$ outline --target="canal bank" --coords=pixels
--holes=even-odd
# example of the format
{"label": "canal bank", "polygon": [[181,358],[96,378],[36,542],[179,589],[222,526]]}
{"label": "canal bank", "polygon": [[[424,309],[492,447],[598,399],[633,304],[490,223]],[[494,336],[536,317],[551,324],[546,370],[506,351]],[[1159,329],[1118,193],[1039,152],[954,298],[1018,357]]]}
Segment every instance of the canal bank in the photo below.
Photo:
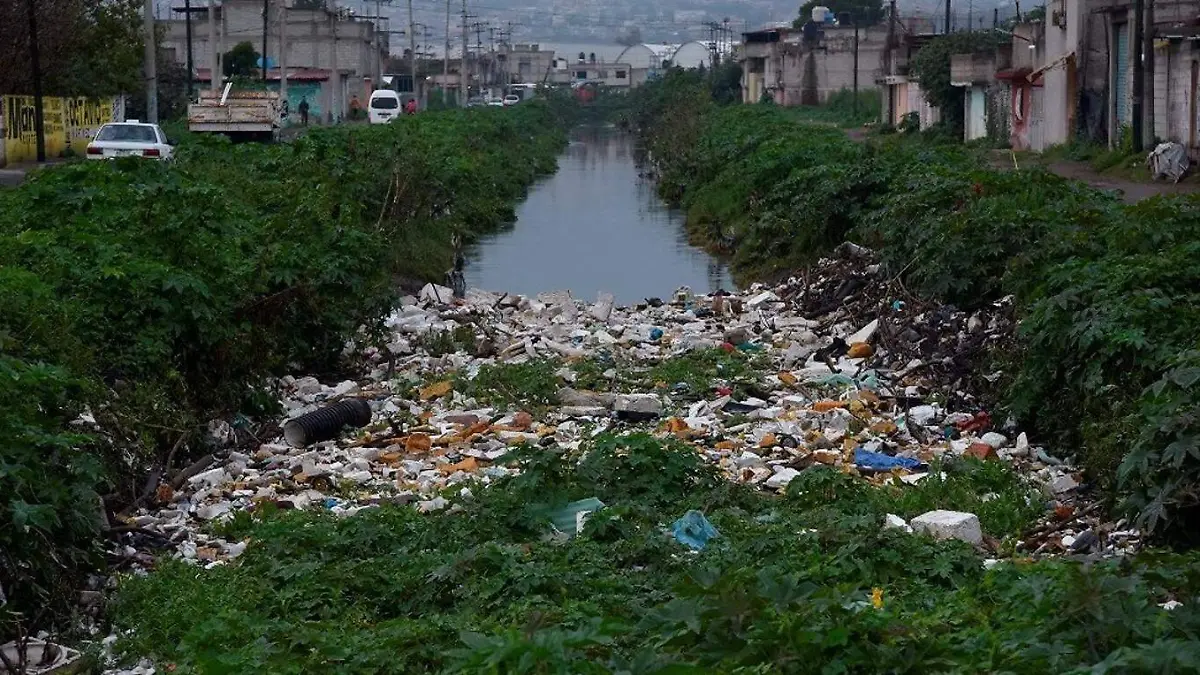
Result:
{"label": "canal bank", "polygon": [[529,295],[548,290],[569,290],[575,298],[593,299],[601,292],[612,293],[619,303],[630,303],[651,297],[667,297],[681,284],[701,293],[734,289],[724,261],[688,243],[683,213],[666,205],[657,195],[655,183],[644,175],[637,161],[636,138],[611,126],[583,126],[571,131],[570,144],[559,160],[558,171],[533,186],[512,227],[481,238],[468,253],[466,274],[468,286]]}

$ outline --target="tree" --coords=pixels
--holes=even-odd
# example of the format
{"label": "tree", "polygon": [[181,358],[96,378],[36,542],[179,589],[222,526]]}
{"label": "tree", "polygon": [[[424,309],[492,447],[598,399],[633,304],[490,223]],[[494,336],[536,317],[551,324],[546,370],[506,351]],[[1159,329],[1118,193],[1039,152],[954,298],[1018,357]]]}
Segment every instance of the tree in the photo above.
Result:
{"label": "tree", "polygon": [[616,39],[617,44],[628,47],[644,43],[642,33],[639,27],[635,26],[629,28],[618,35]]}
{"label": "tree", "polygon": [[[44,93],[51,96],[99,96],[133,92],[142,86],[141,0],[37,0],[38,40]],[[30,94],[32,90],[32,74],[29,61],[29,23],[24,2],[0,1],[0,71],[0,94]]]}
{"label": "tree", "polygon": [[223,71],[226,76],[241,77],[251,77],[258,68],[259,54],[250,42],[240,42],[223,56]]}
{"label": "tree", "polygon": [[847,12],[860,26],[870,26],[881,22],[886,16],[883,0],[808,0],[799,8],[799,17],[793,22],[794,28],[799,28],[811,20],[812,9],[819,6],[827,7],[835,17]]}
{"label": "tree", "polygon": [[931,104],[940,108],[943,123],[958,131],[962,129],[964,88],[951,85],[950,62],[952,55],[988,52],[996,49],[1001,43],[1006,42],[1006,35],[993,31],[953,33],[937,37],[925,44],[910,61],[909,75],[919,81],[926,100]]}

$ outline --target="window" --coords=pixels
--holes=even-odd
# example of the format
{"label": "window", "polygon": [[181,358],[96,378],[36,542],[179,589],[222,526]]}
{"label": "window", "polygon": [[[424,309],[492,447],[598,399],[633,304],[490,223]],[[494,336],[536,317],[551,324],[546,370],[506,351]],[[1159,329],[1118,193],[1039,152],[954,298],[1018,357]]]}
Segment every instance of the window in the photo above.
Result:
{"label": "window", "polygon": [[370,107],[379,110],[386,110],[397,109],[399,106],[399,99],[395,97],[382,96],[380,97],[372,98],[370,102]]}
{"label": "window", "polygon": [[588,79],[587,72],[586,70],[581,70],[576,72],[576,78],[579,80],[584,80]]}
{"label": "window", "polygon": [[152,126],[148,125],[120,124],[111,124],[103,127],[97,135],[95,140],[100,141],[131,142],[141,142],[158,143],[157,136]]}
{"label": "window", "polygon": [[626,71],[622,70],[617,70],[616,72],[615,70],[615,75],[616,79],[626,79]]}

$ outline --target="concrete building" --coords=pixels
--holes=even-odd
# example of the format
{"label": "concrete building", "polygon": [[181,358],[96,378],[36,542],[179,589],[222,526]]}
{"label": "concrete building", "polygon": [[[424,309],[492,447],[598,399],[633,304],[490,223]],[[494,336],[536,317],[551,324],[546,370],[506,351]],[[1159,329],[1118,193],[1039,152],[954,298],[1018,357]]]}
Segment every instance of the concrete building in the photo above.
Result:
{"label": "concrete building", "polygon": [[555,54],[554,50],[542,49],[539,44],[501,44],[496,56],[500,71],[507,78],[506,83],[542,83],[550,80],[554,70]]}
{"label": "concrete building", "polygon": [[[307,89],[315,80],[307,80],[293,93],[291,85],[292,68],[298,69],[313,77],[326,70],[329,86],[321,86],[322,106],[327,118],[345,116],[351,95],[368,95],[375,82],[379,82],[388,54],[388,33],[376,30],[375,21],[357,17],[343,10],[332,12],[325,9],[298,9],[290,7],[286,11],[286,63],[289,75],[289,104],[294,111],[302,98],[312,93]],[[263,52],[263,2],[259,0],[222,0],[213,4],[218,56],[242,41],[251,43],[259,53]],[[198,73],[203,67],[207,81],[211,58],[211,44],[208,33],[208,9],[206,0],[194,0],[191,9],[193,64]],[[164,37],[161,47],[180,64],[186,64],[187,43],[185,19],[159,21]],[[277,67],[281,61],[279,50],[281,26],[276,2],[269,2],[266,54],[268,68]],[[184,16],[184,6],[178,5],[172,10]]]}
{"label": "concrete building", "polygon": [[850,27],[829,27],[808,32],[791,28],[772,28],[744,34],[739,56],[743,69],[742,86],[744,103],[759,102],[765,95],[779,105],[817,105],[825,102],[832,93],[853,88],[856,81],[859,90],[875,89],[885,74],[884,63],[887,33],[886,25],[858,29],[856,46],[855,29]]}
{"label": "concrete building", "polygon": [[[1039,151],[1079,139],[1119,144],[1132,123],[1134,64],[1132,3],[1127,0],[1050,0],[1044,20],[1015,26],[1012,41],[994,55],[955,55],[952,60],[951,81],[967,88],[964,137],[969,140],[986,135],[1007,140],[1014,149]],[[1200,91],[1200,0],[1154,4],[1152,58],[1144,62],[1154,70],[1144,81],[1144,142],[1149,148],[1155,139],[1175,141],[1187,147],[1194,158],[1200,158]],[[984,76],[990,61],[995,66],[994,78]]]}

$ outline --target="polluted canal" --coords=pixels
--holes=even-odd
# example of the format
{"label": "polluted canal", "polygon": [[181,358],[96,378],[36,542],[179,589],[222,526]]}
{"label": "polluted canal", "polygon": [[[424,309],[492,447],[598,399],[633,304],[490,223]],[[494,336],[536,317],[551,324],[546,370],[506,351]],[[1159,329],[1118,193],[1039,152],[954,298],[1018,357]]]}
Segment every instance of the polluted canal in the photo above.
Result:
{"label": "polluted canal", "polygon": [[628,303],[651,297],[667,297],[682,283],[701,293],[734,288],[725,263],[687,242],[683,213],[669,208],[656,194],[654,182],[640,175],[634,138],[613,127],[580,127],[572,132],[570,146],[560,158],[557,172],[532,188],[526,201],[517,209],[517,220],[511,228],[484,238],[469,252],[466,276],[468,286],[527,295],[550,290],[569,290],[574,298],[594,299],[600,291],[612,293],[618,302]]}

